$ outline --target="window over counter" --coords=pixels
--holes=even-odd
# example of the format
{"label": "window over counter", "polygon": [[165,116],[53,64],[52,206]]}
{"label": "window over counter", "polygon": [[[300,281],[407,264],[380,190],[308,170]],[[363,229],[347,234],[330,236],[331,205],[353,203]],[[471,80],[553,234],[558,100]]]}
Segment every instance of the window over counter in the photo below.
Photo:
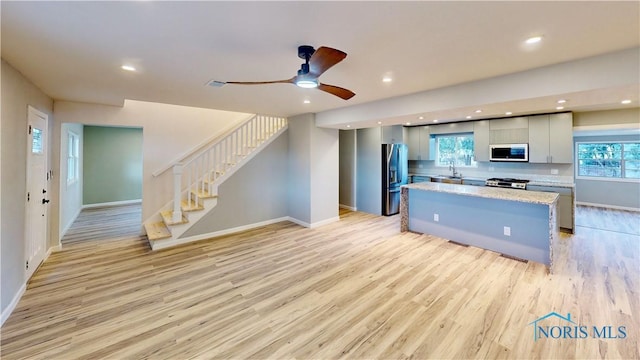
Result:
{"label": "window over counter", "polygon": [[456,133],[458,134],[435,135],[436,161],[436,166],[445,166],[454,165],[460,167],[475,167],[477,164],[474,158],[474,140],[473,133]]}
{"label": "window over counter", "polygon": [[577,166],[577,178],[598,179],[602,180],[621,179],[640,179],[640,142],[576,142]]}

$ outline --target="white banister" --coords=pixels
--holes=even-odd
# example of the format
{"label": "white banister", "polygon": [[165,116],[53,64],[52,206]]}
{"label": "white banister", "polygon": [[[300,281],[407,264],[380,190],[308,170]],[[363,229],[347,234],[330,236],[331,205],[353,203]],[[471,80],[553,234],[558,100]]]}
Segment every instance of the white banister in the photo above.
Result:
{"label": "white banister", "polygon": [[183,172],[183,168],[182,164],[178,164],[173,166],[174,190],[174,198],[173,211],[172,218],[173,222],[182,222],[181,199],[181,180]]}
{"label": "white banister", "polygon": [[227,134],[216,142],[203,149],[197,154],[186,161],[178,163],[173,166],[174,192],[172,221],[181,223],[182,217],[181,200],[185,197],[189,207],[193,202],[196,206],[201,205],[201,196],[205,193],[214,196],[214,189],[220,178],[239,163],[243,161],[261,145],[278,132],[287,126],[286,118],[256,115],[240,126],[236,127],[234,131]]}

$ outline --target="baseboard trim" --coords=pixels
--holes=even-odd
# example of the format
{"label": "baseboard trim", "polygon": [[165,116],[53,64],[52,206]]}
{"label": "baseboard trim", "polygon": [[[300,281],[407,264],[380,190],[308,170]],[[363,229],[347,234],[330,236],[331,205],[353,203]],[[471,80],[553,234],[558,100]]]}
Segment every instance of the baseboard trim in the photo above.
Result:
{"label": "baseboard trim", "polygon": [[168,240],[165,241],[159,240],[153,242],[153,250],[159,250],[175,246],[222,236],[244,231],[272,224],[289,220],[289,217],[283,217],[250,224],[227,229],[188,237]]}
{"label": "baseboard trim", "polygon": [[331,218],[329,218],[318,222],[312,223],[305,222],[298,219],[292,217],[288,217],[288,221],[292,222],[307,228],[315,228],[335,222],[340,220],[339,216]]}
{"label": "baseboard trim", "polygon": [[352,211],[357,211],[357,208],[355,207],[350,206],[342,204],[339,204],[339,208],[346,209]]}
{"label": "baseboard trim", "polygon": [[82,209],[88,209],[106,207],[110,207],[121,206],[126,205],[141,204],[142,200],[140,199],[133,199],[135,200],[130,200],[118,201],[101,203],[91,204],[87,204],[82,206]]}
{"label": "baseboard trim", "polygon": [[604,204],[593,203],[576,201],[576,205],[590,206],[594,207],[605,208],[609,209],[620,210],[636,212],[640,212],[640,208],[627,207],[619,206]]}
{"label": "baseboard trim", "polygon": [[19,302],[26,290],[26,283],[24,283],[15,295],[11,302],[7,307],[7,308],[3,310],[0,316],[0,325],[1,327],[4,323],[9,317]]}
{"label": "baseboard trim", "polygon": [[232,234],[257,228],[285,221],[289,221],[308,228],[315,228],[335,222],[340,220],[339,216],[327,219],[314,223],[310,224],[288,216],[287,216],[250,224],[227,229],[183,238],[163,240],[159,240],[152,242],[152,250],[160,250],[197,241],[205,240]]}

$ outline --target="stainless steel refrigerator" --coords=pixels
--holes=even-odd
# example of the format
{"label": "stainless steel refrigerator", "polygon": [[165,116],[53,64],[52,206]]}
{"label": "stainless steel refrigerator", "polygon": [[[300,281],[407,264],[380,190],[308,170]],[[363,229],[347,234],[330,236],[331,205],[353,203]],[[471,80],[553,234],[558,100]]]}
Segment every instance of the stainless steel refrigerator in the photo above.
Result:
{"label": "stainless steel refrigerator", "polygon": [[386,216],[397,214],[399,212],[400,196],[400,186],[408,183],[408,153],[407,146],[403,144],[382,144],[382,214]]}

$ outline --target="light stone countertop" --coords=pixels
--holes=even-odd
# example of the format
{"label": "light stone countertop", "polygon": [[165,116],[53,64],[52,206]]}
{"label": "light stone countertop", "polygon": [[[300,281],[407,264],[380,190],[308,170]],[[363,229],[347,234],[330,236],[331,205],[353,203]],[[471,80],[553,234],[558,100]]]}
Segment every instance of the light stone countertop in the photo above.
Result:
{"label": "light stone countertop", "polygon": [[[531,185],[546,186],[554,187],[575,188],[575,183],[564,182],[542,178],[540,179],[533,179],[527,184]],[[484,181],[487,179],[485,178],[470,176],[462,176],[462,179],[472,180],[479,181]],[[434,177],[441,175],[426,174],[414,173],[410,173],[409,176],[413,176]],[[500,177],[499,175],[495,177]]]}
{"label": "light stone countertop", "polygon": [[480,197],[494,199],[548,205],[552,205],[558,200],[559,194],[551,192],[529,191],[514,189],[453,184],[430,182],[424,182],[418,183],[403,185],[404,188],[428,191],[448,193],[460,195]]}
{"label": "light stone countertop", "polygon": [[547,186],[554,187],[575,188],[575,184],[573,183],[559,182],[548,180],[532,180],[527,184],[530,185]]}

